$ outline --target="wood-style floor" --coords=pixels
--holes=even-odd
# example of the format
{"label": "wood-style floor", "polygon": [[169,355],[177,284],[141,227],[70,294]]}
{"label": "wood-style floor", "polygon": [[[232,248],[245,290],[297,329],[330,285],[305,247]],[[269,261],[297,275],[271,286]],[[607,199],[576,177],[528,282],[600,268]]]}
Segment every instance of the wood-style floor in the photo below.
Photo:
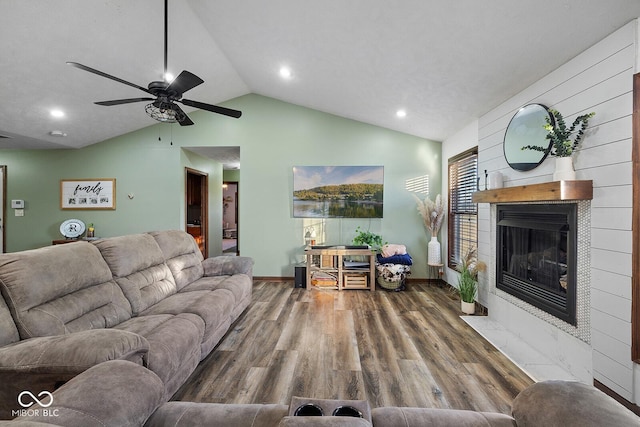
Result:
{"label": "wood-style floor", "polygon": [[465,409],[510,413],[512,398],[534,381],[460,319],[460,302],[449,290],[429,284],[409,283],[404,292],[352,290],[343,291],[293,288],[293,282],[271,282],[255,281],[252,303],[213,352],[205,359],[173,399],[200,402],[289,404],[292,396],[333,399],[368,399],[372,407],[389,406],[408,406]]}

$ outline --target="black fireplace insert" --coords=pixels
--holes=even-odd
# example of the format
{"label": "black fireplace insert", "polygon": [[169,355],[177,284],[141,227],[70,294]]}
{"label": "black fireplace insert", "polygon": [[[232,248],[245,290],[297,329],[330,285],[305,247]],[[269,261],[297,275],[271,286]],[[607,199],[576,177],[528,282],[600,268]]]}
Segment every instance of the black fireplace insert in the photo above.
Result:
{"label": "black fireplace insert", "polygon": [[497,288],[502,290],[572,325],[576,325],[576,299],[577,231],[577,205],[572,203],[562,204],[497,205]]}

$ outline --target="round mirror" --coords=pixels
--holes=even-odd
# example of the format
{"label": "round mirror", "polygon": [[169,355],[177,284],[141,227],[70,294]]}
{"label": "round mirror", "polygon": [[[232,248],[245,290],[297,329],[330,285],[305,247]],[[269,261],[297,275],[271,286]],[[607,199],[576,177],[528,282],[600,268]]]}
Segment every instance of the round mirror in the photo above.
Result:
{"label": "round mirror", "polygon": [[[514,115],[509,124],[505,133],[503,146],[505,158],[510,167],[515,170],[524,171],[528,171],[537,167],[547,156],[551,147],[551,141],[546,139],[547,131],[543,128],[547,123],[546,119],[549,118],[553,124],[553,119],[546,106],[539,104],[530,104],[523,107]],[[528,145],[546,147],[546,151],[524,150],[521,148]]]}

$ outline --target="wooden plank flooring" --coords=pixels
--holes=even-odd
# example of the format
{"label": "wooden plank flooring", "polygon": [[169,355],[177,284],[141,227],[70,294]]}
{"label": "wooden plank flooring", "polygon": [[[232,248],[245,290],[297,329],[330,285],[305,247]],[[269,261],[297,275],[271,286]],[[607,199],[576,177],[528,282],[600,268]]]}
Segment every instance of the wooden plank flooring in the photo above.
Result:
{"label": "wooden plank flooring", "polygon": [[292,396],[334,399],[368,399],[372,407],[389,406],[409,406],[464,409],[510,413],[512,399],[533,381],[516,366],[460,319],[459,301],[449,290],[428,284],[412,283],[402,292],[343,290],[294,289],[292,282],[255,282],[251,305],[234,325],[214,351],[202,362],[188,381],[174,396],[174,400],[229,403],[289,403]]}

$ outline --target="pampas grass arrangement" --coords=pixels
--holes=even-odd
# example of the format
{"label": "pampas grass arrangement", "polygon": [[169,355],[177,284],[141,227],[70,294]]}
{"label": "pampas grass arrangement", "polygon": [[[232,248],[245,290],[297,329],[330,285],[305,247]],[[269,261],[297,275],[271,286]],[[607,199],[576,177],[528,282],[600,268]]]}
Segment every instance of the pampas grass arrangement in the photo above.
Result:
{"label": "pampas grass arrangement", "polygon": [[423,220],[425,228],[430,231],[432,237],[437,235],[442,225],[444,217],[445,209],[444,203],[440,194],[437,194],[435,201],[433,201],[427,196],[424,200],[420,200],[417,196],[414,195],[417,205],[417,209]]}

